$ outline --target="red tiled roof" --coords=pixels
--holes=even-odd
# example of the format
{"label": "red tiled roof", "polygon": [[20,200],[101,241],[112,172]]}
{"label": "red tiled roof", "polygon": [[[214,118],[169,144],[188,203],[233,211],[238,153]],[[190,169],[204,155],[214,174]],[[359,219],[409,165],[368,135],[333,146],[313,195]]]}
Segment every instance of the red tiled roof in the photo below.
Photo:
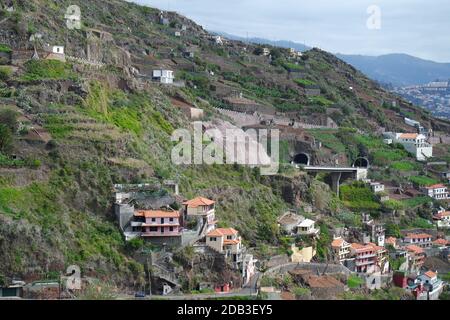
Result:
{"label": "red tiled roof", "polygon": [[214,204],[215,202],[209,199],[202,197],[199,197],[183,202],[183,205],[187,205],[190,208],[196,208],[200,206],[208,206]]}
{"label": "red tiled roof", "polygon": [[424,250],[421,248],[415,245],[410,245],[406,247],[407,250],[411,252],[418,253],[416,254],[424,253]]}
{"label": "red tiled roof", "polygon": [[443,246],[450,244],[448,243],[450,242],[445,239],[440,238],[442,239],[437,239],[434,241],[433,242],[434,244],[441,245],[445,245]]}
{"label": "red tiled roof", "polygon": [[153,210],[136,210],[134,214],[135,216],[149,218],[178,218],[181,216],[180,215],[179,211],[173,211]]}
{"label": "red tiled roof", "polygon": [[408,233],[406,236],[406,238],[416,239],[420,239],[431,238],[432,236],[428,234],[424,233],[417,233],[419,234],[412,233]]}
{"label": "red tiled roof", "polygon": [[437,275],[438,274],[434,272],[430,270],[431,271],[428,271],[424,273],[427,277],[432,278],[436,277]]}
{"label": "red tiled roof", "polygon": [[208,233],[207,236],[212,237],[220,237],[230,235],[237,235],[238,233],[238,231],[232,228],[217,228]]}
{"label": "red tiled roof", "polygon": [[416,139],[418,135],[417,133],[404,133],[400,135],[400,138],[405,139]]}
{"label": "red tiled roof", "polygon": [[388,237],[385,241],[386,243],[394,245],[396,244],[397,238],[393,237]]}
{"label": "red tiled roof", "polygon": [[427,189],[434,189],[443,188],[447,187],[443,184],[436,184],[432,185],[425,187]]}
{"label": "red tiled roof", "polygon": [[340,238],[337,238],[333,240],[331,244],[333,248],[334,247],[337,248],[337,247],[341,247],[344,243],[345,242],[344,239]]}

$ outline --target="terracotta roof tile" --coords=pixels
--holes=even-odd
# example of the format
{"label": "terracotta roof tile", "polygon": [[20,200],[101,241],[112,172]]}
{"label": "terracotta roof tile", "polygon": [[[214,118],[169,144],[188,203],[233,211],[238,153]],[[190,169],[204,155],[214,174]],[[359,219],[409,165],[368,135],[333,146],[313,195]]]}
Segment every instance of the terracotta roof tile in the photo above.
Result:
{"label": "terracotta roof tile", "polygon": [[134,215],[138,217],[153,218],[178,218],[181,216],[180,215],[179,211],[173,211],[153,210],[138,210],[136,211],[135,211]]}
{"label": "terracotta roof tile", "polygon": [[217,228],[208,233],[207,236],[214,237],[220,237],[230,235],[237,235],[238,233],[238,231],[232,228]]}
{"label": "terracotta roof tile", "polygon": [[419,254],[424,253],[424,250],[421,248],[415,245],[409,245],[405,248],[409,251],[412,252]]}
{"label": "terracotta roof tile", "polygon": [[400,135],[400,138],[403,139],[416,139],[418,135],[417,133],[404,133]]}
{"label": "terracotta roof tile", "polygon": [[187,205],[190,208],[196,208],[200,206],[207,206],[211,205],[215,203],[214,201],[203,197],[197,197],[193,199],[183,202],[183,205]]}
{"label": "terracotta roof tile", "polygon": [[406,236],[406,238],[417,239],[419,239],[432,238],[432,236],[428,234],[424,233],[408,233]]}

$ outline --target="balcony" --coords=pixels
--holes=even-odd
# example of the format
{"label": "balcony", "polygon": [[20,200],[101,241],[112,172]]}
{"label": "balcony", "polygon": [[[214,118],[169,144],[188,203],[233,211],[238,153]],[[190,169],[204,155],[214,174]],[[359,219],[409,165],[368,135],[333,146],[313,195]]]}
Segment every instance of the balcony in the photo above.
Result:
{"label": "balcony", "polygon": [[375,263],[375,261],[373,260],[369,260],[367,261],[357,261],[356,260],[355,265],[359,267],[360,266],[370,265],[374,265]]}
{"label": "balcony", "polygon": [[355,257],[358,259],[364,259],[373,258],[377,256],[376,253],[366,253],[368,254],[358,255]]}
{"label": "balcony", "polygon": [[131,223],[131,227],[143,227],[141,226],[145,223],[144,222],[134,221],[132,222]]}

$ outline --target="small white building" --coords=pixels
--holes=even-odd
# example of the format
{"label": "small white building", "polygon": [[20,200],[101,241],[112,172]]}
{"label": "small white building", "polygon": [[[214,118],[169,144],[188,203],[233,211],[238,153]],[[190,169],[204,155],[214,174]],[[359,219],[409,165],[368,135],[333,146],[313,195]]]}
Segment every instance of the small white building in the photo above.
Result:
{"label": "small white building", "polygon": [[181,32],[179,31],[175,31],[174,35],[176,36],[174,37],[181,37]]}
{"label": "small white building", "polygon": [[437,184],[433,185],[422,188],[422,190],[424,194],[434,199],[439,200],[443,200],[448,199],[448,191],[447,187],[443,184]]}
{"label": "small white building", "polygon": [[375,193],[384,192],[385,189],[385,185],[381,183],[377,182],[370,182],[370,186],[373,192]]}
{"label": "small white building", "polygon": [[153,80],[159,82],[163,84],[173,84],[174,80],[174,72],[171,70],[166,70],[161,69],[157,70],[153,70]]}
{"label": "small white building", "polygon": [[223,40],[221,36],[214,36],[214,40],[216,44],[221,45],[223,45]]}
{"label": "small white building", "polygon": [[269,56],[270,54],[270,49],[265,47],[264,49],[263,47],[263,56]]}
{"label": "small white building", "polygon": [[65,53],[64,46],[53,46],[52,48],[52,52],[56,54],[59,54],[64,55]]}
{"label": "small white building", "polygon": [[410,153],[419,161],[424,161],[428,158],[431,158],[433,155],[433,148],[431,144],[426,141],[426,136],[422,134],[414,133],[396,133],[388,132],[384,134],[386,139],[392,139],[392,142],[402,144],[406,150]]}
{"label": "small white building", "polygon": [[315,226],[315,221],[314,221],[310,219],[304,219],[297,227],[297,234],[300,235],[316,235],[319,233],[319,229],[316,229]]}

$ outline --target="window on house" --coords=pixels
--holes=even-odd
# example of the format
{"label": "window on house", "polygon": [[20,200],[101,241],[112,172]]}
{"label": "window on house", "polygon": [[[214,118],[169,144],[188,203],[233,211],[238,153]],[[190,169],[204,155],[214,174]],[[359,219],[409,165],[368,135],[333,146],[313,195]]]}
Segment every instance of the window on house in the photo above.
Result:
{"label": "window on house", "polygon": [[161,223],[164,223],[165,221],[165,219],[163,218],[161,218]]}
{"label": "window on house", "polygon": [[227,236],[227,239],[230,240],[232,239],[232,236]]}
{"label": "window on house", "polygon": [[152,220],[152,222],[156,222],[156,218],[152,218],[151,222]]}
{"label": "window on house", "polygon": [[169,227],[169,231],[172,232],[174,231],[174,228],[173,227]]}
{"label": "window on house", "polygon": [[217,238],[215,237],[210,237],[210,241],[217,241]]}
{"label": "window on house", "polygon": [[172,222],[174,221],[174,218],[170,218],[169,221]]}
{"label": "window on house", "polygon": [[164,233],[165,232],[165,228],[163,227],[161,227],[161,233]]}
{"label": "window on house", "polygon": [[158,230],[158,228],[156,227],[150,227],[149,230],[151,232],[157,232]]}

